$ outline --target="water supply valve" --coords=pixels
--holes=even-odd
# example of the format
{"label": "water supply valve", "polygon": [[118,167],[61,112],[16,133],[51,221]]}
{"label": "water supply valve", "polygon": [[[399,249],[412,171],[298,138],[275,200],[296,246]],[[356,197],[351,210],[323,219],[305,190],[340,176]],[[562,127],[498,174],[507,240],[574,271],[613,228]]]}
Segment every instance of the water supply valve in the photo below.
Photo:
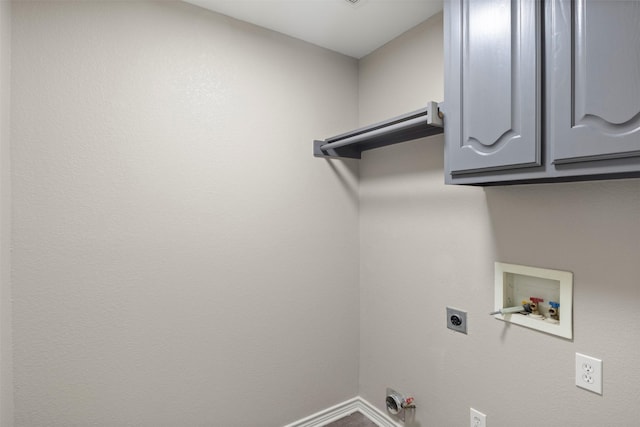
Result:
{"label": "water supply valve", "polygon": [[530,301],[532,311],[530,315],[533,318],[543,319],[545,317],[539,313],[539,303],[543,302],[545,300],[544,299],[536,297],[530,297]]}
{"label": "water supply valve", "polygon": [[559,308],[560,304],[557,302],[553,301],[549,301],[550,308],[549,309],[549,319],[546,319],[549,321],[553,323],[558,323],[559,321]]}

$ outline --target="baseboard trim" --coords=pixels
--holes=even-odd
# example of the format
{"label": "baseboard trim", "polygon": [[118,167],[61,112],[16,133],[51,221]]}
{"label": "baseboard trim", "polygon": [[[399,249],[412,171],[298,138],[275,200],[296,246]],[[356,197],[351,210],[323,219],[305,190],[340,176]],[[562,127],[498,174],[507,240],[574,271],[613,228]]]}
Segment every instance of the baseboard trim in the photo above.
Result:
{"label": "baseboard trim", "polygon": [[359,411],[368,418],[375,423],[380,427],[403,427],[403,425],[396,422],[383,412],[366,400],[358,396],[357,398],[359,402]]}
{"label": "baseboard trim", "polygon": [[357,412],[361,413],[369,419],[379,427],[403,427],[391,419],[385,414],[370,403],[361,397],[358,396],[338,404],[334,406],[318,412],[310,416],[289,424],[283,427],[322,427],[337,420]]}

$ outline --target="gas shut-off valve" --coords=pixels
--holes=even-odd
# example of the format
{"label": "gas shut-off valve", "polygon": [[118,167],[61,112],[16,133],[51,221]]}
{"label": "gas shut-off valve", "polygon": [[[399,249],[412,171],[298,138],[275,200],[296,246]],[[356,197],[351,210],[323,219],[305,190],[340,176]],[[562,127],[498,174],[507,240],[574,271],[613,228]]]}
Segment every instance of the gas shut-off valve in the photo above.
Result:
{"label": "gas shut-off valve", "polygon": [[402,421],[405,422],[407,418],[413,418],[415,415],[415,406],[413,397],[406,397],[390,388],[387,388],[386,403],[387,412],[397,417]]}

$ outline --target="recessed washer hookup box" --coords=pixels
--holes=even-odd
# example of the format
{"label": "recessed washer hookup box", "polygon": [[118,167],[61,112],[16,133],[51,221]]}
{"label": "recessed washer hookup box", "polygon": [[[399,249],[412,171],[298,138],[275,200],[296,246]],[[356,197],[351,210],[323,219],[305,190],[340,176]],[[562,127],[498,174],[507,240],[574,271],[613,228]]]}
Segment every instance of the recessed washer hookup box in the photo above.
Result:
{"label": "recessed washer hookup box", "polygon": [[497,319],[516,324],[572,340],[572,326],[573,276],[571,272],[496,262],[495,267],[495,310],[521,306],[523,310],[519,313],[495,314]]}

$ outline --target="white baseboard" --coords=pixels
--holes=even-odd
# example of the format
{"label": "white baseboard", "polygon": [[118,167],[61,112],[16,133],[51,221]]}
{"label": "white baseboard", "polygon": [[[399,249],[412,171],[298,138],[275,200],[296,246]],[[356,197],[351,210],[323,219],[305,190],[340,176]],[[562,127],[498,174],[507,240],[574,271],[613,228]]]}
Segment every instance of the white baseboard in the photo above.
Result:
{"label": "white baseboard", "polygon": [[318,412],[310,416],[289,424],[283,427],[323,427],[330,423],[354,413],[359,412],[369,419],[379,427],[402,427],[402,425],[395,422],[385,414],[370,403],[361,397],[358,396],[334,406]]}

